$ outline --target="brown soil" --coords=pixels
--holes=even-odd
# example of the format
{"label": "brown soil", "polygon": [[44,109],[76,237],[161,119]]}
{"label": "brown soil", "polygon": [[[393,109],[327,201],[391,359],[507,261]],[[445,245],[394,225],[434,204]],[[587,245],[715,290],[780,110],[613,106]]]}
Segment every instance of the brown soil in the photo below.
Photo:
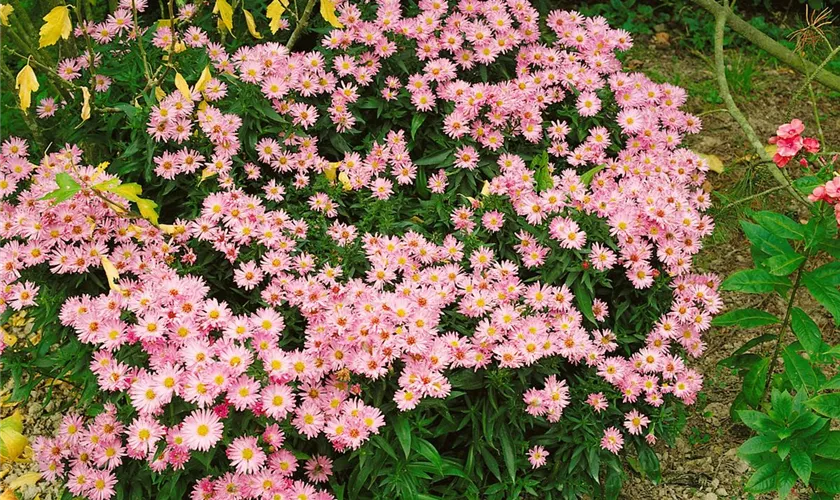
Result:
{"label": "brown soil", "polygon": [[[690,410],[687,426],[672,448],[661,442],[656,448],[662,464],[662,482],[658,487],[628,468],[629,479],[621,495],[627,499],[678,499],[701,498],[705,500],[753,498],[744,493],[742,487],[751,474],[746,464],[737,457],[736,450],[741,443],[750,437],[750,429],[732,422],[728,409],[740,390],[740,380],[732,371],[717,364],[750,339],[767,332],[760,329],[742,330],[727,328],[714,328],[704,336],[709,348],[694,364],[705,376],[704,393]],[[798,117],[806,124],[806,135],[817,133],[810,101],[801,98],[793,103],[792,99],[804,81],[804,77],[765,59],[727,52],[727,58],[740,65],[747,61],[755,66],[751,92],[738,94],[734,91],[736,102],[762,138],[771,137],[778,125]],[[659,81],[678,81],[691,93],[685,110],[698,114],[724,108],[722,103],[711,103],[716,81],[709,62],[698,55],[669,46],[643,46],[640,41],[630,55],[637,68]],[[686,145],[697,152],[719,156],[725,167],[723,174],[709,173],[709,182],[715,191],[730,193],[749,167],[747,157],[753,154],[744,135],[727,113],[712,112],[703,116],[703,132],[688,138]],[[696,261],[698,269],[724,276],[752,266],[748,243],[735,225],[736,213],[717,213],[718,230],[705,243],[705,248]],[[815,86],[823,130],[827,145],[840,145],[840,108],[835,97],[829,97],[827,89]],[[786,305],[777,297],[753,296],[724,292],[723,299],[727,307],[754,307],[781,314]],[[838,343],[838,334],[825,310],[804,296],[799,304],[816,319],[827,342]],[[782,197],[769,196],[743,204],[796,212]],[[758,175],[752,192],[756,193],[776,186],[767,175]],[[795,492],[790,498],[807,497],[806,492]]]}

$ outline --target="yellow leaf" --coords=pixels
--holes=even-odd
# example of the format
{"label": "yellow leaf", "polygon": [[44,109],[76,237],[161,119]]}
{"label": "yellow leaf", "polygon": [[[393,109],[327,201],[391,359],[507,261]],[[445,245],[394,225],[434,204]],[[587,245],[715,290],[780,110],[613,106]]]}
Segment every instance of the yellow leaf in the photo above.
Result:
{"label": "yellow leaf", "polygon": [[81,116],[82,120],[85,121],[89,119],[91,114],[90,99],[90,93],[87,87],[82,86],[81,89],[83,96],[83,103],[82,107]]}
{"label": "yellow leaf", "polygon": [[267,6],[266,14],[267,18],[271,21],[269,26],[273,35],[279,30],[281,22],[281,18],[288,4],[288,0],[284,0],[282,3],[278,0],[274,0]]}
{"label": "yellow leaf", "polygon": [[764,148],[768,155],[773,156],[774,156],[778,148],[779,147],[775,144],[766,144]]}
{"label": "yellow leaf", "polygon": [[18,500],[18,498],[14,492],[10,489],[5,489],[1,495],[0,493],[0,500]]}
{"label": "yellow leaf", "polygon": [[122,291],[120,286],[117,283],[120,277],[119,272],[112,262],[104,255],[100,255],[102,266],[106,273],[110,289],[120,292]]}
{"label": "yellow leaf", "polygon": [[36,76],[33,70],[29,64],[25,65],[17,75],[15,88],[19,91],[20,106],[24,113],[28,113],[28,109],[31,104],[31,93],[38,90],[40,87]]}
{"label": "yellow leaf", "polygon": [[214,8],[213,13],[218,13],[220,17],[222,23],[227,29],[227,30],[232,32],[232,20],[233,12],[232,8],[230,4],[227,0],[216,0]]}
{"label": "yellow leaf", "polygon": [[209,68],[208,64],[203,70],[198,80],[195,85],[195,92],[201,92],[205,89],[208,82],[210,81],[212,77]]}
{"label": "yellow leaf", "polygon": [[23,427],[22,415],[16,410],[12,415],[0,421],[0,462],[6,461],[10,462],[15,460],[19,457],[26,447],[28,443],[28,439],[21,434]]}
{"label": "yellow leaf", "polygon": [[0,24],[7,26],[9,26],[8,18],[14,11],[13,6],[6,4],[0,4]]}
{"label": "yellow leaf", "polygon": [[482,196],[486,196],[490,194],[490,183],[487,181],[485,181],[482,188],[481,193]]}
{"label": "yellow leaf", "polygon": [[245,16],[247,26],[249,31],[253,37],[261,40],[262,36],[256,28],[255,21],[252,14],[247,10],[243,8],[243,12]]}
{"label": "yellow leaf", "polygon": [[153,225],[157,226],[158,222],[158,215],[155,209],[157,205],[154,201],[142,198],[139,198],[136,202],[141,215],[143,217],[153,224]]}
{"label": "yellow leaf", "polygon": [[718,156],[710,154],[696,153],[699,157],[705,160],[710,170],[711,170],[717,173],[723,173],[723,164],[721,160]]}
{"label": "yellow leaf", "polygon": [[218,174],[219,173],[209,168],[204,168],[200,179],[199,184],[205,180],[210,178]]}
{"label": "yellow leaf", "polygon": [[159,101],[165,98],[166,97],[166,93],[159,87],[155,87],[154,93],[157,100]]}
{"label": "yellow leaf", "polygon": [[175,85],[177,89],[181,92],[185,99],[192,101],[192,93],[190,90],[189,86],[183,76],[178,72],[176,72],[175,77]]}
{"label": "yellow leaf", "polygon": [[332,0],[320,0],[320,11],[321,15],[325,21],[335,28],[343,28],[344,26],[339,21],[336,16],[335,11],[335,2]]}
{"label": "yellow leaf", "polygon": [[142,192],[142,188],[139,184],[133,183],[123,183],[106,190],[128,200],[136,202],[140,199],[139,196]]}
{"label": "yellow leaf", "polygon": [[352,189],[352,185],[350,181],[349,177],[345,172],[341,172],[338,176],[338,180],[342,183],[342,186],[345,191],[348,191]]}
{"label": "yellow leaf", "polygon": [[39,48],[53,45],[57,42],[59,38],[68,39],[72,30],[72,26],[68,6],[59,6],[52,9],[43,19],[45,23],[40,29],[40,37]]}
{"label": "yellow leaf", "polygon": [[338,162],[330,162],[328,166],[324,171],[326,177],[330,182],[334,182],[336,178],[337,168],[339,164]]}
{"label": "yellow leaf", "polygon": [[41,478],[43,474],[36,472],[31,472],[24,474],[8,483],[8,488],[12,490],[17,490],[24,486],[31,486],[37,483]]}

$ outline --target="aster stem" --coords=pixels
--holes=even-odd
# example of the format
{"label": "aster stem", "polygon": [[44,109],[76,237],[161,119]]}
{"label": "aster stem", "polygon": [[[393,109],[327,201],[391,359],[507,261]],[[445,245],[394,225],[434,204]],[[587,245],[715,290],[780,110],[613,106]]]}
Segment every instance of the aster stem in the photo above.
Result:
{"label": "aster stem", "polygon": [[730,92],[726,76],[723,46],[724,28],[730,12],[728,3],[715,14],[716,20],[714,42],[714,52],[715,72],[721,96],[730,114],[744,133],[761,160],[768,163],[767,167],[772,175],[779,183],[787,188],[794,198],[807,205],[808,203],[789,182],[776,164],[772,162],[772,158],[767,151],[746,117],[738,108]]}
{"label": "aster stem", "polygon": [[800,287],[802,272],[808,259],[806,258],[797,269],[795,281],[790,293],[784,318],[780,327],[773,353],[770,359],[770,363],[763,393],[759,403],[765,400],[770,387],[773,373],[775,368],[778,363],[778,357],[781,345],[789,324],[792,310],[798,288]]}
{"label": "aster stem", "polygon": [[761,197],[786,188],[788,186],[777,186],[763,191],[732,202],[724,206],[719,210],[722,212],[732,207],[751,200],[757,198]]}
{"label": "aster stem", "polygon": [[302,15],[298,20],[297,24],[288,41],[286,46],[290,51],[295,45],[302,34],[303,30],[307,27],[317,0],[308,0]]}

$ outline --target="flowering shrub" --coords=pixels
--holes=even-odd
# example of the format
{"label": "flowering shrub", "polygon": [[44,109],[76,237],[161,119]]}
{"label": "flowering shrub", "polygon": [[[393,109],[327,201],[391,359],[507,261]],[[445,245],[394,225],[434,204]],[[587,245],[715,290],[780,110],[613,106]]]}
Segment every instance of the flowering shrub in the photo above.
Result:
{"label": "flowering shrub", "polygon": [[[162,23],[143,0],[121,0],[118,10],[76,25],[73,34],[83,53],[57,63],[58,89],[72,89],[76,104],[41,95],[37,117],[55,128],[57,148],[10,137],[1,146],[3,307],[10,312],[30,307],[44,338],[36,347],[8,347],[2,358],[22,397],[39,376],[68,376],[81,387],[82,414],[68,415],[58,436],[38,438],[32,448],[46,478],[66,481],[70,494],[99,500],[112,497],[197,498],[354,498],[387,494],[508,498],[526,493],[542,498],[598,493],[616,497],[623,473],[618,456],[631,443],[642,469],[656,481],[660,468],[650,445],[680,428],[681,405],[694,403],[703,380],[685,361],[704,352],[703,333],[721,307],[715,276],[694,273],[691,261],[712,229],[703,160],[679,144],[684,134],[698,132],[700,120],[679,110],[685,91],[623,70],[616,53],[631,46],[630,36],[599,19],[562,11],[541,14],[525,0],[402,3],[390,0],[367,3],[320,1],[321,17],[331,25],[307,50],[291,50],[260,33],[262,18],[226,1],[180,7],[177,18]],[[267,9],[271,33],[306,24],[276,0]],[[28,63],[22,73],[21,104],[34,92]],[[48,36],[68,9],[60,6],[44,24]]]}
{"label": "flowering shrub", "polygon": [[[743,377],[743,388],[733,404],[731,413],[757,434],[739,446],[738,454],[756,470],[744,485],[748,493],[776,492],[785,499],[799,482],[812,490],[815,498],[833,498],[840,493],[840,431],[833,430],[840,416],[840,375],[830,377],[840,358],[840,349],[825,342],[819,325],[805,309],[801,298],[805,290],[833,316],[835,326],[840,323],[840,268],[836,259],[840,256],[840,241],[837,237],[839,220],[828,204],[833,201],[839,177],[834,174],[837,158],[835,154],[821,155],[818,140],[800,138],[805,127],[799,119],[781,126],[772,141],[778,145],[775,162],[781,156],[784,164],[798,156],[803,175],[793,183],[802,194],[809,193],[808,222],[799,222],[781,213],[765,211],[751,213],[751,221],[740,221],[750,244],[755,267],[734,273],[721,284],[721,289],[753,294],[777,294],[786,301],[787,307],[781,316],[755,308],[734,309],[714,318],[713,325],[774,331],[751,339],[721,363],[740,372]],[[755,348],[767,343],[775,343],[769,356]],[[787,343],[788,330],[796,337]]]}

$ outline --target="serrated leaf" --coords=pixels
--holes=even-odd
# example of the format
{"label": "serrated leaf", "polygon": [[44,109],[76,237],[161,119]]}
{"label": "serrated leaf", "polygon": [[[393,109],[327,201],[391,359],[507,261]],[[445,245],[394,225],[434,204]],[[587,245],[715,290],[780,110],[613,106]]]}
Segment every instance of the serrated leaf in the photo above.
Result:
{"label": "serrated leaf", "polygon": [[774,235],[784,239],[802,240],[804,237],[804,226],[788,217],[778,213],[770,211],[761,211],[752,214],[752,218],[762,227],[766,229]]}
{"label": "serrated leaf", "polygon": [[817,377],[810,363],[789,346],[783,350],[782,355],[785,368],[785,374],[796,389],[801,391],[812,392],[817,386]]}
{"label": "serrated leaf", "polygon": [[835,325],[840,325],[840,292],[834,287],[819,276],[810,271],[802,275],[802,282],[814,298],[824,306],[832,315],[835,321]]}
{"label": "serrated leaf", "polygon": [[797,449],[792,449],[790,455],[790,463],[793,470],[806,486],[809,485],[812,468],[812,462],[810,456],[804,451]]}
{"label": "serrated leaf", "polygon": [[782,254],[773,256],[765,261],[764,265],[770,273],[776,276],[786,276],[792,273],[805,261],[806,257],[795,253],[790,254]]}
{"label": "serrated leaf", "polygon": [[81,187],[70,175],[64,172],[58,172],[55,177],[55,181],[58,187],[57,189],[45,195],[41,198],[42,200],[53,199],[55,203],[59,203],[71,198],[80,191]]}
{"label": "serrated leaf", "polygon": [[814,397],[805,402],[806,406],[812,409],[816,412],[827,417],[836,419],[840,418],[840,393],[829,393],[827,394],[822,394]]}
{"label": "serrated leaf", "polygon": [[43,17],[45,23],[40,29],[40,35],[39,48],[50,46],[55,44],[59,38],[68,39],[72,29],[72,25],[69,13],[69,8],[66,6],[57,6],[51,10],[48,14]]}
{"label": "serrated leaf", "polygon": [[777,317],[765,311],[751,308],[744,308],[731,311],[716,317],[712,321],[712,326],[737,326],[741,328],[752,328],[774,324],[778,324],[780,321]]}
{"label": "serrated leaf", "polygon": [[749,269],[734,273],[727,278],[721,285],[721,289],[746,293],[767,293],[772,292],[778,287],[790,287],[790,280],[785,277],[775,276],[762,269]]}
{"label": "serrated leaf", "polygon": [[769,451],[777,445],[780,439],[770,436],[764,435],[760,435],[749,439],[738,448],[738,453],[744,455],[758,454]]}
{"label": "serrated leaf", "polygon": [[753,407],[758,407],[765,388],[768,374],[770,359],[763,357],[752,366],[744,377],[743,386],[743,390],[745,398],[748,404]]}
{"label": "serrated leaf", "polygon": [[795,307],[791,310],[791,328],[802,346],[810,355],[814,355],[818,353],[822,345],[822,336],[818,326],[802,309]]}

